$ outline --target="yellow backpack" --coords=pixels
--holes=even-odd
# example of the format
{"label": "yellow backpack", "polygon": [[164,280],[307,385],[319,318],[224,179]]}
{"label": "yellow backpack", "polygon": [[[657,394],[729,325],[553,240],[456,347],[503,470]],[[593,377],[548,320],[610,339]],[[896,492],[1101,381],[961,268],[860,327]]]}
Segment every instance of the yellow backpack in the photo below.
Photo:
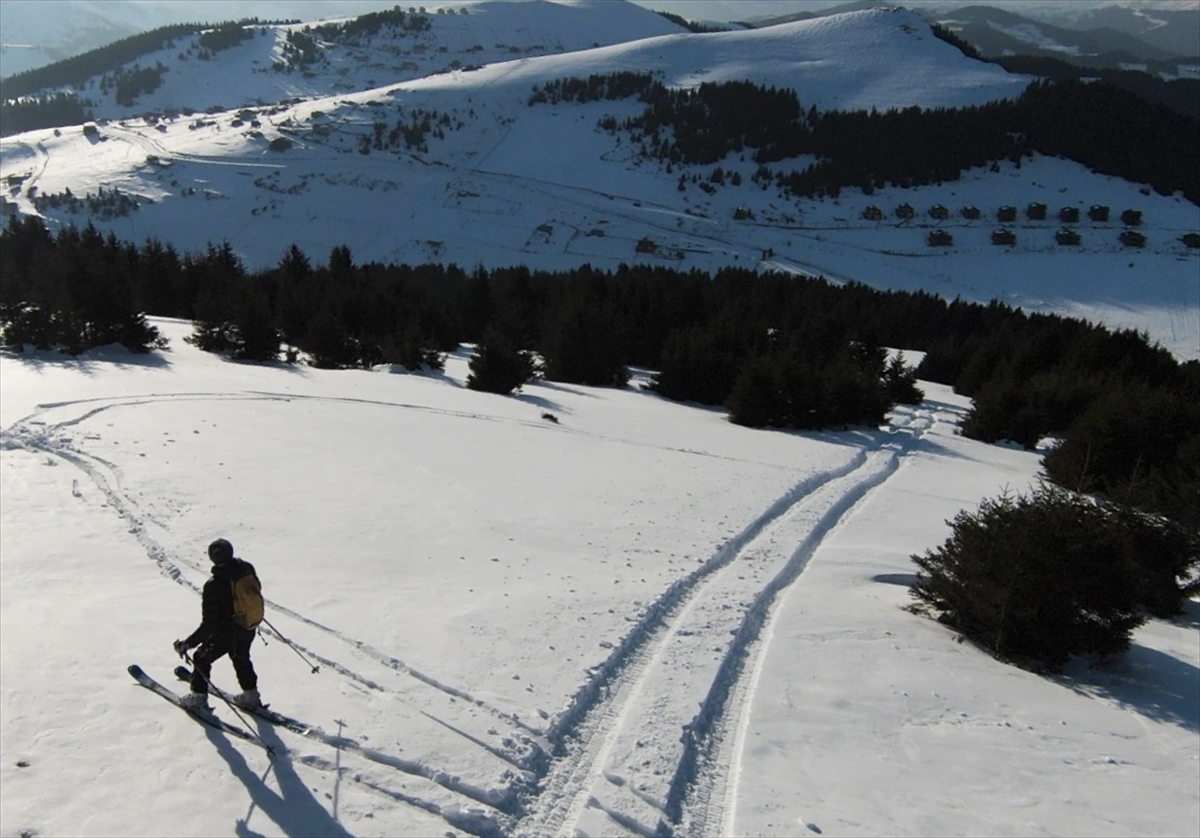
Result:
{"label": "yellow backpack", "polygon": [[261,623],[264,617],[264,601],[261,591],[261,585],[256,575],[251,572],[231,582],[234,616],[234,622],[243,629],[254,629]]}

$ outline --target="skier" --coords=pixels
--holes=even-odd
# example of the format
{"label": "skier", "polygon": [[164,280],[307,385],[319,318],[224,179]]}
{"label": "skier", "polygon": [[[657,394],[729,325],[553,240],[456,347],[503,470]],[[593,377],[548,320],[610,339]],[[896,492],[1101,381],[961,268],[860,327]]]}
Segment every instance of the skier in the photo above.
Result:
{"label": "skier", "polygon": [[[257,688],[257,677],[250,658],[250,646],[255,636],[257,623],[262,619],[262,599],[255,570],[251,564],[235,557],[231,543],[222,537],[209,544],[208,555],[213,564],[211,577],[204,585],[202,595],[202,621],[199,627],[185,639],[174,641],[175,651],[182,657],[191,647],[200,646],[193,658],[194,665],[190,685],[191,693],[181,699],[187,709],[204,711],[211,709],[207,703],[208,685],[212,664],[226,653],[230,656],[242,692],[233,698],[234,703],[247,709],[262,705]],[[250,616],[245,615],[248,598]]]}

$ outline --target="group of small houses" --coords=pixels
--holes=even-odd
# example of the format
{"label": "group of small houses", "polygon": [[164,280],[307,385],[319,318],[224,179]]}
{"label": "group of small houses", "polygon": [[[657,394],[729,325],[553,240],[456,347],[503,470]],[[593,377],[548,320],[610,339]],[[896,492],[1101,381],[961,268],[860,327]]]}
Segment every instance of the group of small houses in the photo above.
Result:
{"label": "group of small houses", "polygon": [[[1119,235],[1120,242],[1127,247],[1145,247],[1147,237],[1133,228],[1142,225],[1142,213],[1128,208],[1119,217],[1126,228]],[[928,232],[927,243],[934,248],[953,245],[953,237],[949,231],[939,228]],[[1076,230],[1064,225],[1055,235],[1058,245],[1081,245],[1082,238]],[[1002,226],[993,231],[991,240],[994,245],[1015,245],[1018,237],[1010,228]],[[1049,211],[1044,203],[1029,203],[1025,211],[1026,217],[1033,221],[1045,221]],[[1092,222],[1108,222],[1110,215],[1110,207],[1093,204],[1086,213]],[[1065,225],[1078,223],[1080,219],[1080,208],[1068,206],[1059,210],[1058,218]],[[999,208],[995,217],[1002,224],[1010,224],[1018,219],[1017,207],[1005,205]],[[914,219],[917,211],[911,204],[904,203],[895,208],[895,216],[903,221]],[[885,215],[880,207],[872,205],[863,209],[862,218],[871,221],[882,221]],[[944,205],[936,204],[929,209],[928,215],[936,221],[949,219],[950,211]],[[959,212],[966,220],[980,220],[983,214],[977,206],[965,206]],[[1200,249],[1200,233],[1189,233],[1181,238],[1186,246]]]}

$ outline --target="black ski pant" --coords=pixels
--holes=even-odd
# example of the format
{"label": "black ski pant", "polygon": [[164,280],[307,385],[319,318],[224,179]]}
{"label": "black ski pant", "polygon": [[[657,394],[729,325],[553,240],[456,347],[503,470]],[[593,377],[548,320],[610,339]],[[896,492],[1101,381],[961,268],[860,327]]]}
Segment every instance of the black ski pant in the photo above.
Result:
{"label": "black ski pant", "polygon": [[217,633],[209,640],[200,645],[193,656],[193,670],[190,687],[193,692],[207,693],[213,663],[221,657],[228,654],[232,663],[240,686],[242,690],[252,690],[257,688],[257,677],[250,658],[250,647],[255,636],[255,631],[234,627],[230,631]]}

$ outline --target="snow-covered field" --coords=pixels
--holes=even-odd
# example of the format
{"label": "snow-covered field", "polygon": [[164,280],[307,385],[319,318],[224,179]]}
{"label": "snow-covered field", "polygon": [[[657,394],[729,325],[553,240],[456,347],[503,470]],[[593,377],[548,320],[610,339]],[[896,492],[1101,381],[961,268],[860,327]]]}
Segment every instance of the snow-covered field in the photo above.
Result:
{"label": "snow-covered field", "polygon": [[[535,383],[513,398],[466,390],[467,349],[436,376],[232,364],[186,345],[190,324],[158,319],[171,349],[142,357],[107,348],[79,357],[0,354],[0,835],[650,835],[667,822],[681,835],[1200,835],[1200,606],[1179,621],[1147,623],[1122,661],[1046,679],[997,663],[938,624],[904,612],[913,554],[942,543],[955,512],[1036,480],[1038,455],[956,436],[965,400],[934,384],[921,407],[896,409],[883,429],[801,434],[737,428],[719,411],[667,402],[648,392]],[[642,262],[708,270],[742,264],[1055,311],[1143,329],[1185,358],[1200,357],[1200,256],[1177,239],[1200,226],[1200,207],[1041,157],[934,187],[798,202],[752,185],[753,161],[722,161],[744,185],[677,190],[678,174],[636,162],[627,141],[595,129],[601,116],[631,116],[635,102],[527,106],[532,85],[562,77],[642,69],[678,85],[743,78],[796,88],[804,107],[958,105],[1018,94],[1028,80],[965,59],[908,12],[869,11],[750,32],[664,35],[675,25],[627,3],[471,3],[468,15],[438,16],[420,51],[335,50],[326,75],[245,73],[280,49],[277,29],[229,52],[237,59],[174,65],[158,100],[107,117],[91,137],[80,126],[4,138],[0,158],[6,201],[34,213],[33,195],[118,189],[142,200],[136,213],[108,220],[46,208],[49,224],[94,223],[134,242],[153,236],[189,251],[226,238],[254,269],[274,264],[293,241],[319,261],[345,243],[356,259],[548,268]],[[134,662],[174,689],[172,641],[196,627],[208,542],[221,535],[259,569],[272,625],[321,668],[316,675],[271,631],[253,649],[266,701],[315,729],[309,736],[251,723],[277,756],[203,726],[135,684],[123,670]],[[1032,203],[1142,209],[1147,248],[1121,249],[1118,224],[1080,223],[1081,247],[1055,246],[1056,222],[1018,222],[1015,247],[991,246],[992,221],[962,221],[958,207]],[[427,152],[359,150],[359,136],[423,110],[451,119]],[[134,114],[197,100],[213,95],[232,111],[148,120]],[[950,206],[953,248],[928,248],[931,204]],[[418,79],[456,58],[488,66]],[[907,200],[918,218],[900,224],[891,213]],[[886,221],[862,221],[867,204],[883,207]],[[224,660],[214,670],[218,685],[235,686]]]}
{"label": "snow-covered field", "polygon": [[[934,384],[921,407],[897,409],[883,430],[808,434],[748,430],[729,424],[721,412],[667,402],[647,392],[535,383],[513,398],[467,391],[465,352],[435,376],[231,364],[184,344],[188,324],[158,320],[171,349],[145,357],[102,349],[77,359],[46,355],[0,356],[0,714],[2,835],[647,835],[678,806],[682,835],[902,834],[1195,835],[1200,829],[1200,608],[1178,623],[1150,622],[1118,664],[1046,679],[997,663],[937,624],[904,612],[914,553],[941,543],[954,512],[1036,478],[1037,455],[957,437],[964,401]],[[252,725],[280,756],[212,731],[138,686],[122,671],[133,662],[174,688],[172,642],[197,624],[208,541],[226,535],[264,579],[270,622],[321,667],[317,674],[271,634],[253,648],[266,701],[327,734],[305,738],[264,724]],[[235,686],[224,660],[213,669],[218,685]]]}
{"label": "snow-covered field", "polygon": [[[641,111],[636,101],[528,105],[532,88],[556,79],[624,71],[650,72],[672,87],[744,79],[763,85],[794,88],[805,109],[968,105],[1020,94],[1029,79],[968,58],[934,36],[918,14],[898,9],[857,12],[749,31],[667,34],[675,25],[631,3],[563,1],[471,4],[466,15],[434,15],[431,32],[353,49],[329,46],[330,61],[305,75],[264,72],[286,36],[280,27],[207,61],[178,62],[178,46],[161,57],[171,68],[161,89],[131,108],[100,107],[109,120],[90,137],[79,127],[33,132],[0,140],[0,172],[9,202],[22,212],[43,214],[51,225],[92,223],[127,240],[155,237],[191,252],[226,239],[253,269],[275,265],[292,242],[323,263],[333,247],[347,244],[356,260],[564,270],[586,263],[608,269],[636,262],[710,271],[732,265],[807,273],[984,302],[996,298],[1031,311],[1057,312],[1148,332],[1182,358],[1200,358],[1200,252],[1181,243],[1183,233],[1200,230],[1200,208],[1179,195],[1161,196],[1142,185],[1094,174],[1070,161],[1040,158],[967,173],[960,181],[915,189],[845,190],[837,200],[794,200],[752,181],[758,164],[738,153],[721,162],[724,184],[710,185],[711,167],[674,167],[639,161],[629,140],[596,127],[605,115],[623,119]],[[102,188],[136,196],[142,205],[128,216],[108,219],[33,204],[35,195],[94,194]],[[427,152],[396,147],[360,153],[362,137],[433,113]],[[1011,248],[990,244],[998,207],[1047,203],[1049,221],[1019,221]],[[1141,210],[1146,248],[1123,247],[1118,239],[1123,209]],[[1059,208],[1081,208],[1080,246],[1056,245]],[[926,237],[935,225],[953,234],[952,247],[929,247]],[[1111,206],[1112,222],[1086,222],[1091,204]],[[885,211],[883,222],[864,222],[862,211],[872,203]],[[912,221],[897,220],[893,209],[906,201],[917,209]],[[938,202],[950,209],[950,218],[936,222],[927,211]],[[968,222],[958,212],[967,205],[979,206],[984,218]],[[456,60],[479,69],[433,73]],[[267,150],[275,138],[294,144],[285,152]],[[308,97],[287,106],[263,105],[285,97]],[[171,110],[188,101],[197,110],[191,117]],[[698,181],[678,189],[681,174],[698,176]],[[214,100],[230,110],[203,114]],[[804,168],[803,159],[773,168]],[[637,250],[648,237],[655,252]]]}

